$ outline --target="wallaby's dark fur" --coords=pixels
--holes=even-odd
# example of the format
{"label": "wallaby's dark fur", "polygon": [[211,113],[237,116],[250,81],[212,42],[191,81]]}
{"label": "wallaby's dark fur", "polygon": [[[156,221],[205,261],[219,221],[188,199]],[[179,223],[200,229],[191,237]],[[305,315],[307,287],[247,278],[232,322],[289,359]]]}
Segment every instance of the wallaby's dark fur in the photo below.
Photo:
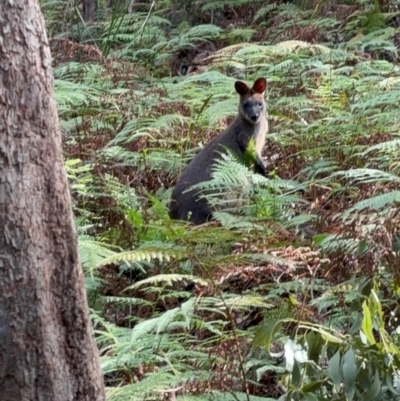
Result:
{"label": "wallaby's dark fur", "polygon": [[266,116],[266,107],[264,96],[267,83],[265,78],[259,78],[254,83],[252,89],[239,80],[235,84],[235,88],[240,97],[238,115],[225,131],[208,143],[194,158],[183,171],[173,190],[170,205],[170,217],[174,219],[188,220],[197,225],[205,222],[210,219],[213,210],[204,198],[199,198],[196,191],[192,190],[185,192],[191,186],[211,179],[211,170],[214,163],[220,156],[220,152],[226,152],[226,147],[238,155],[243,156],[249,144],[250,140],[254,137],[257,155],[254,171],[265,176],[265,167],[261,157],[261,152],[263,148],[268,127]]}

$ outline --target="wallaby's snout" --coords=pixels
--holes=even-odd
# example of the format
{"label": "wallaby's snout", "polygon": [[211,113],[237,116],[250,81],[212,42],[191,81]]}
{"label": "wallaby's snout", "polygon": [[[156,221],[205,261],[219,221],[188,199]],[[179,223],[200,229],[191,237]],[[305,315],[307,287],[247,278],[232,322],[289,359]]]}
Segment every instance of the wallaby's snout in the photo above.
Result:
{"label": "wallaby's snout", "polygon": [[264,102],[261,102],[256,99],[252,99],[250,98],[242,104],[242,116],[254,124],[258,122],[265,111]]}

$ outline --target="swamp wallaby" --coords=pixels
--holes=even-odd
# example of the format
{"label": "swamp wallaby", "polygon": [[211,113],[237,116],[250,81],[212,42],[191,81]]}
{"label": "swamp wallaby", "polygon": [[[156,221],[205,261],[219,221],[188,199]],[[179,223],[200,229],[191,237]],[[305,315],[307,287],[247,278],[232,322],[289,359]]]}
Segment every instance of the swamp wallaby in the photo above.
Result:
{"label": "swamp wallaby", "polygon": [[244,82],[236,81],[235,88],[240,97],[238,115],[225,131],[208,143],[194,158],[183,171],[174,188],[172,194],[169,213],[171,218],[175,219],[188,220],[197,225],[205,222],[210,219],[213,210],[204,198],[201,198],[196,190],[186,191],[189,187],[211,179],[211,173],[214,162],[219,158],[221,153],[226,153],[228,149],[240,157],[244,155],[252,138],[254,138],[256,151],[255,172],[265,176],[265,167],[261,157],[261,152],[265,142],[265,138],[268,128],[264,95],[267,83],[265,78],[258,78],[250,89]]}

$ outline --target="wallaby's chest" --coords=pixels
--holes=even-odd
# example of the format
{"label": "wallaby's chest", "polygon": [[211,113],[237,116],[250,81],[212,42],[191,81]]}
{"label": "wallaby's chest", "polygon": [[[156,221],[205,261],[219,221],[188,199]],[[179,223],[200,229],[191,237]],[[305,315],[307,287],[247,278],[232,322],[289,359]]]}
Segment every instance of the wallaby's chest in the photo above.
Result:
{"label": "wallaby's chest", "polygon": [[259,155],[261,155],[263,147],[264,147],[265,143],[266,134],[268,130],[268,123],[265,117],[260,122],[258,129],[254,132],[254,138],[255,142],[256,150]]}

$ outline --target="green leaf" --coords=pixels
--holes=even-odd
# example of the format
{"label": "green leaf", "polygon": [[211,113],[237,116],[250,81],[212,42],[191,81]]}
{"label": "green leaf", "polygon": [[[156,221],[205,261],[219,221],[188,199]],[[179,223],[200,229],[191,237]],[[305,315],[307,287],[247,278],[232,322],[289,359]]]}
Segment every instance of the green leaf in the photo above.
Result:
{"label": "green leaf", "polygon": [[317,245],[319,245],[327,236],[327,234],[325,233],[321,233],[323,234],[318,234],[313,237],[313,242]]}
{"label": "green leaf", "polygon": [[340,391],[341,380],[340,373],[340,363],[341,359],[340,350],[338,350],[335,355],[331,358],[328,364],[328,372],[327,372],[329,377],[332,381],[336,392]]}
{"label": "green leaf", "polygon": [[380,394],[381,388],[381,383],[380,381],[378,369],[376,369],[374,381],[369,389],[366,393],[364,397],[364,401],[372,401]]}
{"label": "green leaf", "polygon": [[342,365],[343,380],[345,387],[346,394],[349,401],[353,400],[355,392],[355,388],[357,373],[357,368],[354,350],[351,348],[342,356],[343,367]]}
{"label": "green leaf", "polygon": [[364,301],[362,306],[363,310],[363,315],[362,328],[363,332],[368,339],[369,343],[372,345],[376,344],[373,334],[373,326],[372,321],[371,314],[366,301]]}
{"label": "green leaf", "polygon": [[292,372],[292,383],[295,387],[299,387],[301,383],[301,374],[300,365],[295,359]]}
{"label": "green leaf", "polygon": [[214,95],[212,94],[208,96],[203,103],[201,108],[197,114],[196,117],[197,118],[201,115],[204,110],[208,105],[211,99]]}
{"label": "green leaf", "polygon": [[389,390],[394,394],[398,396],[400,396],[400,392],[395,389],[393,384],[394,378],[391,372],[386,372],[385,377],[385,382]]}
{"label": "green leaf", "polygon": [[358,291],[365,297],[369,297],[371,293],[371,291],[373,287],[373,283],[371,279],[370,278],[366,278],[360,283],[358,287]]}
{"label": "green leaf", "polygon": [[357,254],[358,257],[362,257],[368,250],[368,242],[364,239],[359,242],[359,244]]}
{"label": "green leaf", "polygon": [[318,399],[314,394],[310,393],[306,393],[302,395],[304,395],[304,396],[303,400],[306,401],[318,401]]}
{"label": "green leaf", "polygon": [[309,383],[302,387],[301,391],[304,393],[311,392],[316,392],[314,391],[321,388],[321,387],[325,382],[326,381],[318,380],[320,381],[316,381]]}
{"label": "green leaf", "polygon": [[323,343],[321,335],[312,331],[309,331],[306,336],[306,340],[308,345],[308,358],[316,363],[318,363],[319,358],[321,353],[322,347],[324,343]]}
{"label": "green leaf", "polygon": [[130,210],[127,214],[127,216],[126,216],[128,220],[134,227],[138,228],[142,226],[143,224],[143,217],[141,213],[139,211],[135,210]]}
{"label": "green leaf", "polygon": [[278,331],[281,326],[282,322],[278,320],[271,320],[264,323],[257,332],[253,340],[253,345],[263,346],[269,349],[270,344],[273,338],[274,334]]}
{"label": "green leaf", "polygon": [[358,375],[358,383],[361,388],[363,391],[367,391],[370,387],[371,382],[369,372],[369,370],[365,368],[361,368]]}

